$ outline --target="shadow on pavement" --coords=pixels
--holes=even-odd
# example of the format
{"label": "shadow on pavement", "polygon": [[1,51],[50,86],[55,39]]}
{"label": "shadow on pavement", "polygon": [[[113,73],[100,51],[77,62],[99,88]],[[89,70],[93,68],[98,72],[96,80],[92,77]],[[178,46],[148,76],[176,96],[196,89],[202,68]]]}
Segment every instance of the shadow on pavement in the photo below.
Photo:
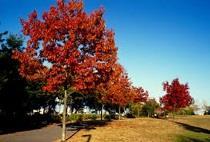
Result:
{"label": "shadow on pavement", "polygon": [[48,125],[54,123],[51,119],[49,119],[50,117],[46,115],[47,116],[43,115],[38,115],[40,116],[27,117],[19,119],[10,120],[2,119],[0,122],[0,135],[13,133],[18,132],[26,131],[31,130],[39,129]]}

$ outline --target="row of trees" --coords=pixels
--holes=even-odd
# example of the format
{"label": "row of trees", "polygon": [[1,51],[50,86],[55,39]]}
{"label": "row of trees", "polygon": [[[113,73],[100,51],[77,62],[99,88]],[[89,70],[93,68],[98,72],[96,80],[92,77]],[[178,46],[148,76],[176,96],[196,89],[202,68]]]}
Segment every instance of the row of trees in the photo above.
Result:
{"label": "row of trees", "polygon": [[[44,91],[42,87],[45,81],[35,81],[27,80],[21,76],[18,71],[20,65],[17,59],[12,58],[13,52],[17,51],[21,53],[26,49],[22,46],[23,42],[23,38],[16,35],[9,35],[5,32],[0,34],[0,43],[1,47],[0,54],[0,66],[1,70],[0,75],[1,79],[0,86],[1,102],[0,109],[1,119],[4,120],[10,121],[11,126],[14,127],[14,123],[11,122],[17,121],[22,125],[19,121],[29,114],[32,114],[33,110],[40,110],[42,107],[48,114],[55,112],[55,107],[59,102],[56,101],[63,98],[62,90],[58,90],[54,92],[50,92]],[[79,110],[81,107],[88,106],[97,110],[101,109],[102,104],[106,110],[110,111],[112,107],[114,108],[117,106],[124,107],[128,104],[133,102],[138,103],[146,101],[148,94],[143,88],[139,87],[139,88],[132,86],[127,76],[122,75],[124,70],[120,64],[114,64],[112,75],[106,85],[102,86],[97,90],[92,89],[87,93],[76,91],[70,95],[68,95],[68,104],[71,109]],[[4,124],[5,121],[0,121]],[[98,90],[101,89],[101,92]]]}
{"label": "row of trees", "polygon": [[[18,72],[18,62],[11,58],[13,50],[18,50],[23,52],[22,42],[23,42],[22,38],[14,35],[7,36],[6,33],[1,33],[1,48],[0,52],[1,54],[0,58],[1,64],[1,84],[0,82],[1,90],[1,117],[12,121],[16,120],[20,121],[23,116],[34,110],[39,110],[40,108],[44,108],[48,114],[55,112],[55,107],[58,103],[55,98],[63,99],[61,90],[56,92],[51,93],[41,90],[42,82],[34,82],[28,81],[21,77]],[[173,93],[167,92],[165,96],[168,95],[168,97],[165,101],[169,103],[164,103],[160,104],[153,99],[148,99],[148,92],[141,88],[137,88],[132,86],[130,81],[127,85],[128,88],[123,87],[123,82],[116,81],[116,74],[118,74],[118,69],[123,70],[122,66],[116,63],[116,72],[114,72],[113,80],[117,82],[110,83],[104,91],[103,95],[98,93],[85,94],[80,93],[76,92],[68,96],[68,103],[71,109],[75,109],[77,111],[85,106],[88,106],[96,110],[100,110],[103,104],[106,110],[109,111],[114,108],[115,109],[117,105],[120,111],[125,109],[120,109],[120,107],[126,107],[130,108],[132,115],[138,116],[142,115],[146,116],[152,116],[157,109],[173,111],[174,103],[178,104],[174,111],[176,111],[192,103],[192,99],[189,95],[189,91],[181,91],[186,93],[180,93],[180,86],[183,84],[180,84],[178,78],[171,82],[171,88],[173,89]],[[180,111],[177,113],[184,114],[192,114],[193,112],[192,108],[187,108]],[[124,95],[122,99],[119,95],[120,95],[119,90],[123,91],[124,88],[125,93],[120,93]],[[187,99],[188,104],[180,104]],[[184,87],[185,90],[188,90],[188,87]],[[174,100],[170,102],[167,99]],[[11,126],[15,124],[10,122]],[[6,39],[2,38],[6,35]],[[172,96],[176,94],[176,97]],[[165,84],[169,85],[167,82]],[[116,83],[119,82],[120,84]]]}
{"label": "row of trees", "polygon": [[[25,49],[21,48],[22,40],[20,44],[12,48],[10,57],[13,62],[18,62],[18,69],[21,81],[28,83],[27,86],[30,90],[35,87],[39,87],[43,90],[38,89],[42,94],[49,95],[62,94],[64,107],[63,111],[62,132],[62,141],[65,141],[65,129],[66,115],[67,97],[74,93],[79,93],[88,95],[93,94],[97,96],[98,100],[101,104],[108,103],[119,106],[119,111],[121,106],[123,107],[132,102],[137,103],[147,100],[148,94],[142,87],[133,87],[125,70],[117,61],[117,49],[115,44],[113,31],[106,28],[103,16],[104,10],[101,8],[89,14],[84,11],[83,2],[78,0],[72,0],[67,3],[61,0],[57,0],[57,6],[51,6],[49,12],[44,12],[41,19],[38,18],[36,11],[32,12],[27,20],[20,19],[23,27],[23,34],[28,38]],[[27,87],[18,83],[22,87]],[[25,92],[21,94],[26,94]]]}
{"label": "row of trees", "polygon": [[[5,33],[1,33],[1,54],[0,59],[2,60],[1,65],[1,86],[0,90],[5,98],[4,100],[9,100],[9,102],[1,101],[1,111],[10,112],[12,117],[14,113],[21,114],[25,114],[30,110],[37,109],[41,106],[48,109],[48,113],[52,112],[56,104],[55,99],[60,97],[64,106],[63,113],[62,128],[62,141],[65,141],[65,131],[67,100],[69,95],[72,102],[74,94],[80,94],[88,96],[93,96],[94,100],[103,107],[104,104],[118,106],[119,112],[120,113],[121,108],[133,104],[137,105],[147,101],[148,97],[148,92],[141,87],[135,87],[130,80],[127,73],[121,64],[118,63],[117,49],[114,38],[114,32],[107,28],[103,16],[105,11],[101,8],[89,14],[85,12],[82,0],[70,0],[67,4],[62,0],[57,0],[57,6],[51,6],[49,11],[43,13],[42,18],[38,18],[36,10],[30,14],[27,20],[21,19],[23,35],[27,37],[26,47],[22,47],[23,41],[21,38],[14,36],[9,36],[5,42],[2,37]],[[160,99],[163,109],[176,111],[180,108],[186,107],[192,103],[192,99],[189,93],[189,88],[187,84],[180,84],[178,79],[175,79],[172,84],[164,83],[164,89],[167,94]],[[71,103],[76,107],[78,103]],[[20,97],[24,100],[17,101]],[[13,94],[16,98],[9,96]],[[18,102],[17,106],[10,104],[15,104]],[[15,111],[16,107],[19,111]]]}

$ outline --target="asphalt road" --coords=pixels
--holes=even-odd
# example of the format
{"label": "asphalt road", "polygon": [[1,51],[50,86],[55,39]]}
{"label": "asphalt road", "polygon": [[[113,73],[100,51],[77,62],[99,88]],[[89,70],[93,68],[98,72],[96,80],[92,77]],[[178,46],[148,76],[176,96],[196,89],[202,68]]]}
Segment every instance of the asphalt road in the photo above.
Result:
{"label": "asphalt road", "polygon": [[[52,142],[57,140],[61,138],[61,127],[55,124],[51,125],[38,129],[26,131],[12,133],[10,134],[6,134],[0,135],[0,142]],[[74,134],[78,130],[74,129],[67,128],[67,134],[66,132],[67,138],[68,138]]]}

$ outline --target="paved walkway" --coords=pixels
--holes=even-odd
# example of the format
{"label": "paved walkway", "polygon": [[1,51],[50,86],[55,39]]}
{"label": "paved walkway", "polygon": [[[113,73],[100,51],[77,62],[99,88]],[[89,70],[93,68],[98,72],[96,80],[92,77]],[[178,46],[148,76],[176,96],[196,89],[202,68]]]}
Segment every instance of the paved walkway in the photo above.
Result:
{"label": "paved walkway", "polygon": [[[55,124],[38,129],[32,130],[19,132],[8,134],[6,134],[0,135],[0,142],[52,142],[57,140],[61,138],[61,127]],[[77,131],[74,129],[67,129],[67,139]]]}

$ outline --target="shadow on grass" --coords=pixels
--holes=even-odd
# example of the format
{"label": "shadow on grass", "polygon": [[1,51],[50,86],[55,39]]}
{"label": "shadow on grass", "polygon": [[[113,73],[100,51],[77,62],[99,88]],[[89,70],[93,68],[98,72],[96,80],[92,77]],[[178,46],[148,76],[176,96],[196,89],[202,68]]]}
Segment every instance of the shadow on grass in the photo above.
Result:
{"label": "shadow on grass", "polygon": [[174,121],[173,122],[179,125],[185,129],[190,131],[197,132],[201,133],[210,134],[210,130],[198,127],[183,123]]}
{"label": "shadow on grass", "polygon": [[[76,135],[79,131],[83,129],[84,130],[88,130],[86,131],[92,130],[97,128],[95,127],[101,127],[105,126],[110,122],[112,121],[106,120],[94,120],[92,121],[85,121],[72,123],[68,123],[66,126],[67,131],[75,131],[71,136],[66,139],[67,140],[71,139],[74,135]],[[92,136],[90,135],[84,135],[81,137],[87,137],[87,141],[85,142],[90,142]],[[61,124],[58,126],[62,126]]]}
{"label": "shadow on grass", "polygon": [[[84,121],[71,123],[67,123],[66,125],[67,131],[69,130],[76,129],[74,130],[83,129],[87,130],[96,129],[96,127],[101,127],[105,126],[110,122],[112,121],[106,120],[93,120],[91,121]],[[58,125],[61,126],[62,126],[62,124]]]}
{"label": "shadow on grass", "polygon": [[81,137],[87,137],[87,141],[85,142],[90,142],[92,135],[88,134],[89,135],[84,135]]}
{"label": "shadow on grass", "polygon": [[[210,130],[195,126],[190,125],[185,123],[179,122],[172,120],[170,121],[180,126],[186,130],[189,131],[183,134],[184,135],[180,135],[176,138],[178,138],[177,141],[178,142],[210,142]],[[208,136],[209,134],[209,138]]]}
{"label": "shadow on grass", "polygon": [[201,140],[202,139],[193,138],[185,136],[181,136],[183,135],[179,136],[178,137],[178,141],[176,142],[210,142],[210,138],[205,139]]}
{"label": "shadow on grass", "polygon": [[66,142],[67,141],[70,139],[80,131],[82,129],[73,130],[75,131],[73,134],[66,138]]}

